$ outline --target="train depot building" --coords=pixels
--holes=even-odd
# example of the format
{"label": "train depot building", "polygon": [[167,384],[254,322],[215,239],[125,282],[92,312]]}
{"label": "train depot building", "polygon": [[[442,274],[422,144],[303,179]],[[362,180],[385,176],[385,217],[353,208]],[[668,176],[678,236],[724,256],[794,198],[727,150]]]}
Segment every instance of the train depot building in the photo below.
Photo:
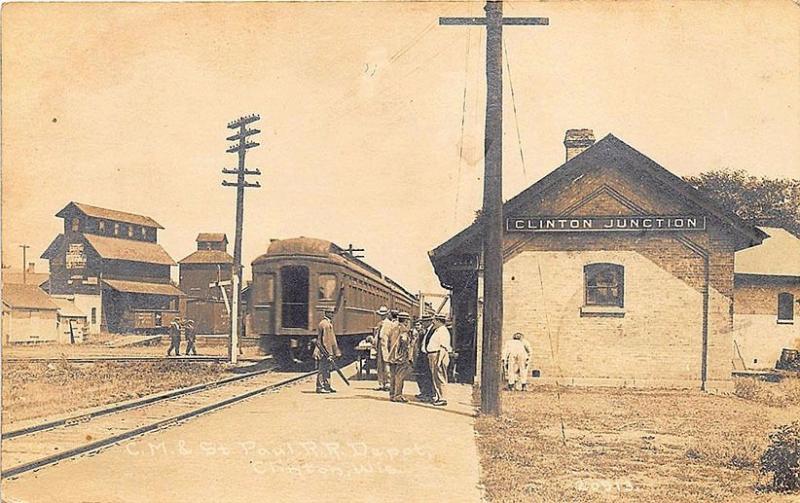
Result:
{"label": "train depot building", "polygon": [[110,209],[100,208],[80,203],[71,202],[55,215],[63,219],[63,232],[56,237],[41,256],[49,261],[50,277],[48,288],[51,295],[70,298],[89,318],[89,333],[99,333],[101,329],[112,333],[149,332],[163,332],[179,310],[179,299],[185,295],[171,283],[170,271],[175,262],[157,241],[157,232],[162,226],[149,217]]}
{"label": "train depot building", "polygon": [[[678,177],[611,134],[595,143],[591,130],[569,130],[566,136],[567,162],[504,204],[503,339],[521,331],[533,347],[532,367],[540,372],[538,381],[564,384],[729,389],[733,370],[747,368],[742,362],[774,358],[773,352],[769,356],[737,355],[734,339],[734,309],[743,306],[734,302],[736,284],[750,280],[735,276],[736,253],[759,245],[769,235],[726,211]],[[480,354],[482,278],[481,264],[482,234],[478,221],[428,253],[441,284],[452,292],[454,339],[462,375],[478,375],[476,354]],[[763,307],[771,309],[770,333],[781,328],[776,317],[777,294],[789,288],[770,279],[772,297]]]}
{"label": "train depot building", "polygon": [[195,322],[195,328],[199,334],[226,334],[230,331],[231,282],[233,258],[227,251],[228,240],[224,233],[200,233],[196,239],[197,251],[179,261],[179,287],[186,295],[186,316]]}

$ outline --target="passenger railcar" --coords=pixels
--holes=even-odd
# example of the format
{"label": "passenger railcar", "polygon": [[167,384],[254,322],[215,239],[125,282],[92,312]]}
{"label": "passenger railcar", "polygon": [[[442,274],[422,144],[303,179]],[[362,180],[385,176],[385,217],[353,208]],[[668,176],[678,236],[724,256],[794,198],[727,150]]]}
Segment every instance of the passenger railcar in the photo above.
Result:
{"label": "passenger railcar", "polygon": [[371,334],[379,320],[375,310],[382,306],[412,313],[418,302],[417,297],[380,272],[329,241],[304,237],[283,240],[273,240],[265,253],[252,262],[253,279],[249,291],[248,307],[251,317],[251,334],[260,339],[260,344],[284,364],[299,365],[311,362],[314,338],[325,308],[332,307],[336,310],[333,323],[340,347],[345,354],[352,353],[356,344],[365,336]]}

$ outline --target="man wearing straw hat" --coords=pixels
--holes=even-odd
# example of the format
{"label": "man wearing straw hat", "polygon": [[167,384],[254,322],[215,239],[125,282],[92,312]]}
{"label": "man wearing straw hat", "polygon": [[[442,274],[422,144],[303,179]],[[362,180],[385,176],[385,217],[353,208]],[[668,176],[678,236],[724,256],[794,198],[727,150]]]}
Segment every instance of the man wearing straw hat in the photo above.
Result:
{"label": "man wearing straw hat", "polygon": [[450,352],[452,352],[451,339],[450,333],[445,325],[446,317],[438,313],[434,318],[433,327],[434,329],[426,345],[426,348],[431,375],[433,383],[434,397],[433,405],[438,406],[447,406],[445,391],[445,386],[447,382],[447,372],[450,360]]}
{"label": "man wearing straw hat", "polygon": [[394,327],[394,322],[389,318],[390,312],[386,306],[381,306],[376,313],[383,318],[379,323],[376,329],[376,366],[378,386],[377,390],[382,391],[388,391],[389,387],[390,379],[389,375],[390,371],[387,359],[389,350],[388,343],[388,338],[389,334]]}

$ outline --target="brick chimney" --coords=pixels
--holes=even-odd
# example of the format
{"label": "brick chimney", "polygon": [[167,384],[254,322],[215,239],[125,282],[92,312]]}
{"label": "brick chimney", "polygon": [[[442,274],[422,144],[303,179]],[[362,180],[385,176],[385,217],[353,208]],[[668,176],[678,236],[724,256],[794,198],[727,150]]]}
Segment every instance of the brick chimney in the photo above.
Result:
{"label": "brick chimney", "polygon": [[566,161],[569,161],[591,146],[595,143],[595,138],[592,129],[570,129],[566,131],[564,142],[566,150]]}
{"label": "brick chimney", "polygon": [[31,273],[35,273],[35,262],[29,262],[26,269],[26,273],[33,274]]}

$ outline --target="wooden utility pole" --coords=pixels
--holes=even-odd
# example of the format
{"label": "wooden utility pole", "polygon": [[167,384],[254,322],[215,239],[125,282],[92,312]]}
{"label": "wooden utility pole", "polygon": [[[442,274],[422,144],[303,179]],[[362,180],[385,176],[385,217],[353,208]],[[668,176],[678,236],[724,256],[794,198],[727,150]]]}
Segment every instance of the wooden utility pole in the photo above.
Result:
{"label": "wooden utility pole", "polygon": [[30,246],[25,244],[21,244],[19,248],[22,248],[23,258],[22,266],[23,284],[27,284],[27,257],[26,253],[28,248],[30,248]]}
{"label": "wooden utility pole", "polygon": [[234,364],[238,362],[241,302],[242,265],[241,260],[244,194],[244,188],[260,188],[259,182],[252,183],[246,182],[245,175],[261,175],[260,169],[245,169],[245,157],[248,149],[260,146],[247,138],[261,132],[256,129],[248,129],[247,125],[261,119],[257,113],[234,120],[227,125],[229,129],[238,129],[237,133],[227,138],[228,141],[237,141],[238,143],[229,147],[225,152],[238,154],[238,169],[222,169],[223,174],[237,174],[236,182],[223,181],[222,186],[237,187],[236,208],[236,224],[234,246],[234,261],[232,275],[232,290],[233,298],[231,310],[231,334],[228,345],[229,361]]}
{"label": "wooden utility pole", "polygon": [[500,391],[502,378],[501,361],[502,329],[502,271],[503,267],[502,246],[503,242],[502,195],[502,35],[503,25],[549,25],[549,18],[503,18],[502,1],[488,0],[485,7],[486,17],[478,18],[440,18],[439,25],[485,25],[487,31],[486,54],[486,69],[487,93],[484,152],[485,156],[484,192],[481,220],[483,231],[484,296],[483,313],[483,331],[480,392],[481,396],[481,413],[495,416],[501,414]]}

